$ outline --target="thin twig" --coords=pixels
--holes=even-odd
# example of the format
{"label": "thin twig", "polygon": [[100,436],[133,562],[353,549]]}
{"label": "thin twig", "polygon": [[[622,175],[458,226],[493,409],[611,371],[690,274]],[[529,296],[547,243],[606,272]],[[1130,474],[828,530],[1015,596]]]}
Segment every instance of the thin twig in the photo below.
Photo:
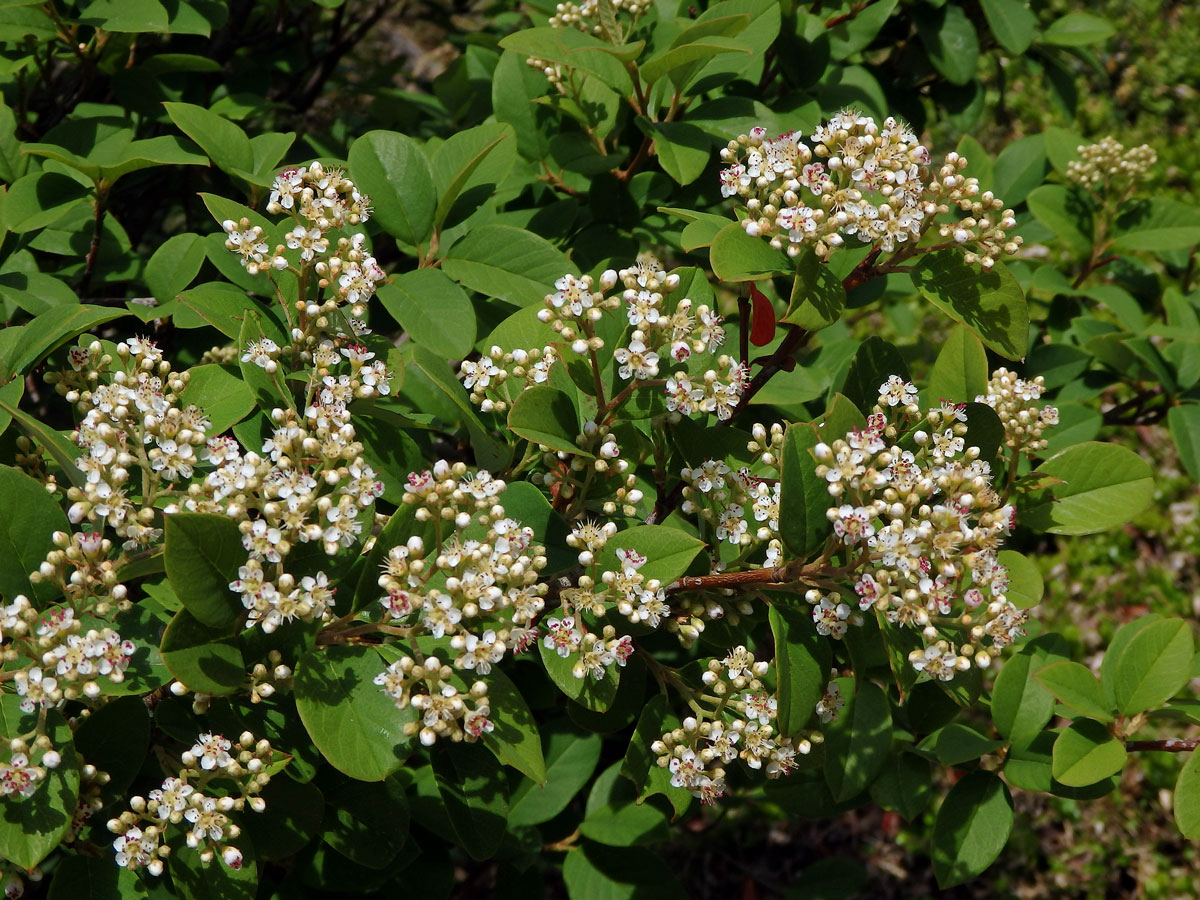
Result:
{"label": "thin twig", "polygon": [[1125,750],[1130,751],[1154,751],[1177,752],[1190,752],[1200,746],[1200,738],[1190,738],[1186,739],[1176,738],[1167,738],[1169,739],[1155,740],[1129,741],[1125,742]]}

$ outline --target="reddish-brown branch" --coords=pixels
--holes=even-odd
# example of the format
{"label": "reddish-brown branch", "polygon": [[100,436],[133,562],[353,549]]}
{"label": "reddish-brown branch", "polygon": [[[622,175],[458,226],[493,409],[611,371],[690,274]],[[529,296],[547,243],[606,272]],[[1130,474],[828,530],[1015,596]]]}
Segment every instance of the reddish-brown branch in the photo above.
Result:
{"label": "reddish-brown branch", "polygon": [[713,574],[702,576],[684,576],[669,584],[665,589],[667,593],[686,590],[719,589],[752,586],[782,585],[791,584],[805,577],[820,574],[827,571],[827,564],[822,560],[799,567],[791,564],[743,571]]}
{"label": "reddish-brown branch", "polygon": [[1154,751],[1177,752],[1190,752],[1200,746],[1200,738],[1167,738],[1169,739],[1155,740],[1129,741],[1125,742],[1125,750],[1130,751]]}

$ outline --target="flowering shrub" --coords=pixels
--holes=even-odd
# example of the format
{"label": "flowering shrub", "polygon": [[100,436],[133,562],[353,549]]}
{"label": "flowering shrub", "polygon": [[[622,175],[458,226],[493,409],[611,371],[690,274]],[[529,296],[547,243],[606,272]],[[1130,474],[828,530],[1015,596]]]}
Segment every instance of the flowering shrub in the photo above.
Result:
{"label": "flowering shrub", "polygon": [[[247,189],[247,205],[205,190],[206,226],[165,240],[139,275],[155,297],[129,304],[16,302],[25,315],[0,337],[0,428],[11,465],[0,466],[0,638],[3,642],[0,852],[10,897],[42,878],[96,895],[247,896],[417,883],[474,859],[533,874],[560,865],[570,896],[677,887],[640,848],[711,812],[817,814],[871,802],[912,820],[929,808],[941,770],[960,772],[937,808],[930,856],[943,887],[979,876],[1003,850],[1013,823],[1012,789],[1084,798],[1112,790],[1132,751],[1194,749],[1195,739],[1147,732],[1153,717],[1192,723],[1193,630],[1184,620],[1148,616],[1117,633],[1097,676],[1034,618],[1044,585],[1031,556],[1048,535],[1084,535],[1125,524],[1153,501],[1151,468],[1120,441],[1095,440],[1101,427],[1167,417],[1187,466],[1196,466],[1194,301],[1169,287],[1158,326],[1123,287],[1087,283],[1108,265],[1195,245],[1200,233],[1175,203],[1142,194],[1155,156],[1108,139],[1065,155],[1060,182],[996,186],[988,160],[960,148],[935,158],[913,124],[852,106],[728,128],[711,152],[682,111],[746,70],[727,61],[780,31],[776,4],[732,0],[678,21],[648,4],[560,4],[546,25],[509,33],[497,67],[496,119],[429,141],[383,129],[284,167],[292,136],[248,135],[214,110],[171,100],[165,114],[205,155],[176,137],[134,140],[116,161],[68,130],[25,144],[39,184],[70,170],[92,185],[90,226],[103,246],[112,184],[144,163],[215,165]],[[537,226],[586,191],[600,217],[607,185],[655,206],[654,220],[613,241],[595,221],[566,255]],[[903,347],[851,331],[863,315],[905,302],[937,315],[936,341]],[[1200,834],[1200,771],[1190,756],[1174,794],[1176,822],[1188,838]],[[955,66],[935,53],[963,15],[952,4],[937,27],[917,21],[938,73],[954,83]],[[820,27],[868,46],[882,25],[857,6]],[[76,286],[129,281],[89,244]],[[565,127],[550,166],[539,152],[543,111]],[[548,92],[513,112],[499,84],[532,87]],[[118,31],[121,23],[95,12],[61,27]],[[1065,321],[1054,306],[1083,298],[1104,308]],[[668,175],[683,189],[673,207],[649,200]],[[620,157],[625,130],[646,138],[622,163]],[[52,294],[66,269],[26,287]],[[626,873],[603,848],[629,848]]]}

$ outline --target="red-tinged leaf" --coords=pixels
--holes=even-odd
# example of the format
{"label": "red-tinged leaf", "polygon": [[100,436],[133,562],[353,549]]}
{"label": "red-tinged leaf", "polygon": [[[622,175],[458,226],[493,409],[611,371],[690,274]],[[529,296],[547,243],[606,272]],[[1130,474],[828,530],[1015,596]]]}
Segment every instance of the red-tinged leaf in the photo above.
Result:
{"label": "red-tinged leaf", "polygon": [[770,301],[753,283],[750,288],[752,307],[750,341],[754,346],[761,347],[770,343],[774,337],[776,329],[776,321],[774,309]]}

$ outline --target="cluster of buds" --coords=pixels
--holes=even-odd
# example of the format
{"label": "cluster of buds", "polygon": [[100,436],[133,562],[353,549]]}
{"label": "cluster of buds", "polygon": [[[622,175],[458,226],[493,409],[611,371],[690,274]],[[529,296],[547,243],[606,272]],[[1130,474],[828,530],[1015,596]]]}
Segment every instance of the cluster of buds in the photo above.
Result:
{"label": "cluster of buds", "polygon": [[[544,384],[549,380],[551,368],[559,358],[557,348],[551,345],[539,349],[503,351],[499,346],[493,346],[487,355],[475,360],[465,360],[460,363],[458,374],[469,393],[470,400],[484,412],[503,413],[508,409],[516,394],[537,384]],[[510,379],[519,379],[524,383],[517,392],[508,383]]]}
{"label": "cluster of buds", "polygon": [[114,605],[123,612],[131,605],[127,598],[128,590],[118,579],[119,559],[113,559],[113,542],[98,532],[84,532],[70,533],[58,531],[51,536],[56,549],[49,552],[40,567],[29,575],[32,584],[52,583],[61,589],[68,601],[76,605],[88,604],[96,615],[107,616]]}
{"label": "cluster of buds", "polygon": [[1097,143],[1077,146],[1080,159],[1069,161],[1066,174],[1068,179],[1098,196],[1114,192],[1125,192],[1144,179],[1157,162],[1156,152],[1147,144],[1128,149],[1113,137],[1107,136]]}
{"label": "cluster of buds", "polygon": [[290,687],[292,683],[293,673],[292,669],[282,662],[282,654],[277,650],[271,650],[268,654],[267,663],[257,663],[250,672],[250,682],[249,689],[251,703],[258,703],[272,696],[279,687]]}
{"label": "cluster of buds", "polygon": [[102,791],[111,780],[111,776],[106,772],[98,770],[94,765],[86,763],[80,766],[80,783],[76,807],[71,822],[63,839],[65,844],[77,840],[90,819],[106,805]]}
{"label": "cluster of buds", "polygon": [[737,646],[722,660],[711,659],[702,677],[704,688],[697,699],[696,709],[710,704],[713,709],[685,719],[680,727],[667,732],[651,746],[659,766],[670,770],[672,785],[689,791],[705,803],[712,804],[725,793],[726,766],[739,758],[750,770],[763,770],[769,779],[788,775],[795,769],[797,756],[808,754],[821,737],[815,734],[796,739],[779,733],[776,724],[778,702],[768,691],[762,680],[769,672],[769,663],[755,660],[754,654],[744,646]]}
{"label": "cluster of buds", "polygon": [[569,273],[554,281],[555,292],[545,295],[545,308],[538,311],[538,321],[549,324],[575,354],[582,355],[598,352],[604,347],[604,340],[595,335],[594,324],[600,320],[605,310],[614,310],[620,308],[620,299],[615,296],[606,297],[605,293],[616,284],[617,272],[610,269],[601,274],[598,284],[588,275],[578,276]]}
{"label": "cluster of buds", "polygon": [[1000,368],[993,373],[988,383],[986,393],[975,398],[976,402],[985,403],[995,410],[1004,428],[1006,445],[1014,451],[1032,453],[1044,450],[1048,442],[1042,437],[1046,428],[1057,424],[1059,419],[1057,408],[1049,405],[1038,407],[1037,403],[1045,389],[1044,380],[1040,375],[1031,380],[1021,379],[1005,368]]}
{"label": "cluster of buds", "polygon": [[483,469],[471,473],[464,464],[439,460],[432,469],[409,474],[403,502],[414,508],[416,521],[430,524],[439,541],[430,554],[423,538],[417,535],[388,549],[379,578],[383,620],[408,624],[412,635],[427,634],[436,639],[450,637],[452,649],[459,652],[452,662],[455,668],[487,675],[511,648],[527,645],[533,621],[543,609],[548,586],[538,580],[546,562],[544,548],[533,543],[533,530],[507,515],[501,501],[506,484]]}
{"label": "cluster of buds", "polygon": [[[166,840],[168,829],[175,825],[185,828],[185,845],[198,853],[201,863],[207,866],[219,854],[225,865],[234,870],[241,868],[243,857],[241,851],[231,842],[239,837],[240,829],[228,814],[247,810],[261,813],[267,805],[259,794],[270,780],[269,768],[274,756],[270,743],[245,731],[236,744],[218,734],[200,734],[196,743],[181,755],[182,768],[178,775],[167,778],[146,797],[130,797],[130,809],[107,823],[108,830],[118,836],[113,843],[117,865],[131,870],[144,869],[151,875],[160,875],[172,849]],[[217,796],[205,793],[205,788],[216,778],[234,785]]]}
{"label": "cluster of buds", "polygon": [[[966,415],[964,406],[948,403],[920,415],[915,403],[915,388],[895,375],[880,387],[880,400],[863,429],[814,448],[818,476],[825,478],[834,500],[828,511],[836,544],[860,573],[854,585],[860,611],[874,610],[895,625],[920,629],[926,645],[911,655],[914,667],[934,678],[947,680],[972,665],[985,666],[1022,632],[1028,615],[1007,600],[1008,574],[996,555],[1014,523],[1015,512],[993,487],[991,465],[978,458],[978,448],[965,446]],[[822,632],[840,637],[857,613],[835,592],[809,591],[808,601],[814,604],[814,619]],[[957,647],[942,638],[946,630],[970,636]]]}
{"label": "cluster of buds", "polygon": [[375,677],[374,681],[399,709],[413,708],[419,718],[404,725],[404,733],[409,736],[417,735],[423,746],[431,746],[440,739],[474,742],[494,728],[490,715],[487,684],[478,680],[468,689],[460,689],[461,681],[456,678],[454,668],[441,662],[436,656],[419,662],[408,656],[402,656]]}
{"label": "cluster of buds", "polygon": [[784,435],[782,426],[774,423],[769,430],[756,422],[748,448],[758,464],[771,475],[761,477],[753,474],[749,465],[735,470],[723,460],[707,459],[697,466],[682,469],[681,476],[684,485],[681,512],[696,515],[711,528],[717,541],[725,541],[743,548],[767,543],[766,566],[777,565],[782,554],[782,545],[779,539],[779,524],[781,487],[780,456]]}
{"label": "cluster of buds", "polygon": [[[581,491],[586,489],[588,499],[594,501],[606,496],[601,505],[605,515],[613,515],[619,510],[629,517],[638,513],[637,505],[644,499],[644,493],[637,485],[637,478],[628,460],[624,458],[615,434],[609,425],[599,425],[589,419],[575,438],[575,444],[583,453],[573,453],[541,446],[545,471],[533,473],[530,480],[568,500],[576,499]],[[597,475],[606,477],[597,480]]]}
{"label": "cluster of buds", "polygon": [[[601,20],[600,9],[600,0],[584,0],[579,4],[568,2],[558,3],[555,8],[555,14],[548,19],[549,26],[555,28],[574,28],[588,34],[604,36],[606,32]],[[650,8],[651,4],[642,0],[610,0],[614,15],[624,14],[633,23]],[[613,40],[617,36],[610,36]]]}
{"label": "cluster of buds", "polygon": [[806,143],[803,134],[794,131],[770,139],[765,128],[758,127],[730,142],[721,152],[721,159],[730,164],[720,175],[722,195],[739,198],[745,205],[740,222],[749,235],[765,237],[773,246],[795,257],[807,246],[824,260],[849,237],[891,253],[903,245],[914,247],[937,216],[948,214],[954,206],[969,215],[947,230],[973,261],[989,269],[1001,253],[1016,253],[1021,238],[1006,235],[1015,224],[1012,212],[988,193],[981,195],[977,180],[959,174],[967,161],[953,152],[937,174],[930,169],[931,154],[907,125],[890,117],[881,124],[852,110],[844,110],[814,130]]}
{"label": "cluster of buds", "polygon": [[[145,548],[161,537],[161,530],[153,526],[158,514],[153,502],[166,486],[191,480],[198,460],[196,451],[204,446],[212,426],[206,413],[193,404],[183,404],[179,398],[188,386],[189,374],[174,372],[153,341],[137,338],[117,344],[117,359],[100,352],[99,341],[88,348],[73,348],[67,355],[73,373],[60,373],[55,386],[85,413],[73,437],[84,453],[74,464],[85,475],[83,487],[70,487],[67,495],[72,504],[67,515],[72,523],[88,522],[107,526],[125,540],[125,550]],[[128,495],[132,468],[143,470],[145,487],[139,508]],[[100,562],[98,550],[89,549],[83,553],[93,565]]]}

